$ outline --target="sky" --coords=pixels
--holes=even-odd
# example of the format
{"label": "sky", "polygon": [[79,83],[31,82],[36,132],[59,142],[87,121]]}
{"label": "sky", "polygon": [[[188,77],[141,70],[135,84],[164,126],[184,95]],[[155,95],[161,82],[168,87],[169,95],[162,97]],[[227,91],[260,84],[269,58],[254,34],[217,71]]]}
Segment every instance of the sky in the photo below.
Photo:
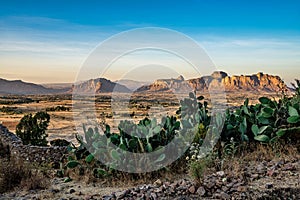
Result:
{"label": "sky", "polygon": [[[281,76],[287,84],[300,76],[300,1],[286,0],[287,1],[277,0],[264,1],[232,0],[223,1],[215,0],[166,1],[152,0],[125,0],[98,0],[83,1],[75,0],[45,0],[41,1],[33,0],[21,1],[11,0],[1,2],[0,11],[0,78],[12,80],[17,79],[37,83],[55,83],[74,82],[92,52],[103,43],[117,34],[137,28],[158,27],[173,30],[185,35],[193,40],[203,48],[218,70],[226,71],[229,75],[253,74],[261,71],[272,74]],[[137,69],[128,71],[127,67],[140,60],[139,66],[151,68],[149,60],[170,60],[170,67],[177,72],[169,75],[183,74],[189,78],[198,75],[188,69],[183,61],[166,54],[148,51],[141,51],[119,59],[113,70],[107,71],[106,77],[114,80],[126,77],[139,77],[140,81],[148,78]],[[169,43],[181,47],[179,43],[170,40]],[[93,76],[100,76],[99,71],[95,71]],[[158,67],[152,69],[157,72]],[[98,66],[102,68],[107,66]]]}

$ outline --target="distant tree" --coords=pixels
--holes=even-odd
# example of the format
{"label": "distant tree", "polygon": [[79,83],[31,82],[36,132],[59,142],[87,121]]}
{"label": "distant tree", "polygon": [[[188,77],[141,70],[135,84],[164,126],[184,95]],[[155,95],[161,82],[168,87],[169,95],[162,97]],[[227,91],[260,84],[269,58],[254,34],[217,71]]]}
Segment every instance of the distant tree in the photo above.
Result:
{"label": "distant tree", "polygon": [[48,143],[46,139],[48,136],[46,133],[46,131],[50,121],[50,115],[46,112],[37,112],[33,117],[32,114],[25,115],[20,121],[16,128],[16,133],[18,137],[20,137],[23,142],[23,144],[29,144],[39,146],[47,146],[47,142]]}

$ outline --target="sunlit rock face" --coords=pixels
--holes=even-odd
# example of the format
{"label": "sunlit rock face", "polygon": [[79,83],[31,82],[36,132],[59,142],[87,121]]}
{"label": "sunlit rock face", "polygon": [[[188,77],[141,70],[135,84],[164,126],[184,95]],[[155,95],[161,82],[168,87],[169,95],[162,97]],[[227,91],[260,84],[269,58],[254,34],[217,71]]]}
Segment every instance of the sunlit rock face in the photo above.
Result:
{"label": "sunlit rock face", "polygon": [[168,90],[183,91],[188,90],[205,91],[217,89],[218,90],[220,89],[228,91],[239,91],[237,90],[246,91],[273,92],[277,92],[283,89],[287,89],[286,85],[279,76],[264,74],[261,72],[251,75],[238,75],[230,76],[225,72],[220,71],[216,71],[209,76],[205,76],[193,79],[185,80],[183,76],[179,76],[178,78],[164,79],[157,80],[153,83],[139,88],[137,91],[164,91]]}
{"label": "sunlit rock face", "polygon": [[222,84],[224,84],[225,89],[231,91],[229,90],[234,90],[259,91],[272,92],[276,92],[280,91],[280,88],[288,88],[279,76],[270,75],[261,73],[256,74],[247,76],[242,75],[240,76],[235,76],[222,78]]}

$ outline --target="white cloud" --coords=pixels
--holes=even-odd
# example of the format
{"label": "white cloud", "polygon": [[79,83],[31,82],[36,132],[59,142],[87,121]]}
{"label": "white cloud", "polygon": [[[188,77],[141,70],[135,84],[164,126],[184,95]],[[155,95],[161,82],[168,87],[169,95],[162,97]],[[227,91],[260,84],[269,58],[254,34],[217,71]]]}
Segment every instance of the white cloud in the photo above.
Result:
{"label": "white cloud", "polygon": [[276,74],[282,77],[288,83],[298,76],[300,69],[300,37],[279,37],[275,38],[255,37],[253,36],[248,38],[238,38],[223,37],[209,38],[201,43],[217,66],[222,69],[232,74],[255,73],[259,71],[262,71],[267,73]]}
{"label": "white cloud", "polygon": [[[147,24],[135,24],[128,22],[114,26],[86,26],[70,23],[64,20],[41,17],[19,16],[12,16],[4,18],[0,18],[0,64],[1,70],[5,70],[5,74],[13,74],[21,68],[25,66],[33,73],[39,68],[43,68],[45,77],[47,74],[49,82],[55,82],[55,77],[50,78],[60,70],[66,74],[64,75],[60,74],[60,82],[65,76],[67,80],[74,80],[74,75],[84,60],[93,49],[101,42],[112,35],[131,28],[151,25]],[[286,36],[282,37],[261,37],[253,35],[248,37],[220,36],[198,36],[194,37],[206,51],[210,57],[217,66],[231,74],[254,73],[261,71],[277,74],[281,76],[288,81],[293,80],[299,74],[300,56],[300,37],[295,36],[291,37]],[[186,43],[180,43],[175,40],[169,39],[172,48],[178,46],[182,48],[187,48]],[[109,49],[108,53],[118,51],[118,49]],[[40,77],[41,72],[35,74]],[[145,59],[143,56],[138,59]],[[125,43],[120,45],[129,45]],[[130,62],[125,59],[124,62]]]}

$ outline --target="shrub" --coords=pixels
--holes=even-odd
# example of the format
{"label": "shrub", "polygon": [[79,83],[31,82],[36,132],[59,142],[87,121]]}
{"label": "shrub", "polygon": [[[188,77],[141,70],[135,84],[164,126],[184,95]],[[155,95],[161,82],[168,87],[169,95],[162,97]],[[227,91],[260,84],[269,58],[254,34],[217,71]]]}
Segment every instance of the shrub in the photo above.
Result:
{"label": "shrub", "polygon": [[30,98],[21,97],[17,96],[8,96],[4,97],[1,97],[0,102],[0,104],[10,105],[19,104],[31,103],[35,101],[34,100]]}
{"label": "shrub", "polygon": [[4,193],[13,189],[18,186],[20,186],[25,189],[29,190],[40,189],[45,189],[48,185],[48,181],[45,177],[45,176],[40,173],[36,170],[34,170],[28,165],[22,162],[18,162],[15,160],[0,159],[0,193]]}
{"label": "shrub", "polygon": [[70,111],[70,108],[69,107],[61,106],[58,106],[54,107],[46,108],[46,111],[49,112],[53,112],[66,111]]}
{"label": "shrub", "polygon": [[195,181],[200,184],[202,182],[204,175],[207,170],[207,165],[208,163],[207,158],[205,158],[198,160],[194,160],[189,163],[189,171],[192,178],[194,178]]}
{"label": "shrub", "polygon": [[4,107],[0,108],[0,111],[8,114],[22,114],[22,110],[21,110],[16,107],[8,107],[2,106]]}
{"label": "shrub", "polygon": [[46,131],[50,121],[50,116],[48,113],[44,112],[38,112],[33,116],[30,114],[24,116],[19,123],[16,128],[16,133],[18,137],[20,137],[23,142],[23,144],[27,145],[28,144],[40,146],[47,146],[48,141],[47,143],[46,137],[47,137]]}

